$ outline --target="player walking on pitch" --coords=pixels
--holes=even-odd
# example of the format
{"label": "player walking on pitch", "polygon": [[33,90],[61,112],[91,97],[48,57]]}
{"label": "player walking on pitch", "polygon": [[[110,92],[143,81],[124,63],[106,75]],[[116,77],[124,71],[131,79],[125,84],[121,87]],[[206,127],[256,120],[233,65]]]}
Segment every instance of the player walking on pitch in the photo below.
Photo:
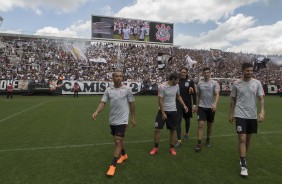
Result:
{"label": "player walking on pitch", "polygon": [[125,131],[127,127],[129,118],[129,111],[131,115],[130,122],[132,127],[135,127],[135,112],[134,97],[130,88],[122,84],[123,76],[122,72],[117,71],[112,74],[114,85],[106,89],[101,101],[96,110],[92,115],[93,120],[97,120],[96,119],[98,115],[105,107],[108,100],[110,101],[110,113],[109,118],[111,133],[114,137],[115,144],[113,160],[107,173],[108,176],[114,176],[117,163],[121,163],[129,158],[127,154],[126,155],[124,141]]}
{"label": "player walking on pitch", "polygon": [[219,98],[219,93],[220,89],[219,85],[216,81],[212,80],[211,79],[211,73],[210,68],[207,67],[203,68],[203,72],[204,80],[199,82],[197,85],[197,87],[196,110],[198,115],[198,130],[197,134],[198,142],[195,148],[196,153],[201,151],[202,143],[203,129],[205,121],[207,121],[207,129],[206,146],[210,148],[210,139],[212,131],[212,126],[214,122],[215,113],[216,111]]}
{"label": "player walking on pitch", "polygon": [[158,96],[159,110],[157,114],[155,125],[154,138],[154,148],[150,151],[150,155],[155,155],[158,151],[159,142],[160,134],[160,130],[163,129],[165,123],[168,130],[169,128],[170,132],[170,138],[169,136],[170,144],[170,152],[172,155],[176,155],[176,151],[174,149],[174,139],[175,131],[177,124],[177,119],[178,117],[176,105],[176,98],[179,100],[185,110],[186,114],[188,111],[188,109],[180,95],[178,83],[179,81],[179,75],[176,73],[172,73],[169,77],[168,81],[159,86]]}
{"label": "player walking on pitch", "polygon": [[[253,73],[253,65],[250,63],[243,63],[242,66],[243,78],[238,80],[233,84],[231,92],[231,97],[229,118],[229,122],[232,123],[235,117],[236,129],[238,136],[238,149],[240,158],[241,174],[243,176],[248,176],[248,172],[246,160],[247,152],[250,146],[251,138],[252,134],[257,132],[257,121],[263,121],[265,116],[264,103],[264,92],[262,87],[261,82],[253,78],[252,79]],[[257,110],[256,99],[258,98],[260,108],[260,112],[257,117]]]}

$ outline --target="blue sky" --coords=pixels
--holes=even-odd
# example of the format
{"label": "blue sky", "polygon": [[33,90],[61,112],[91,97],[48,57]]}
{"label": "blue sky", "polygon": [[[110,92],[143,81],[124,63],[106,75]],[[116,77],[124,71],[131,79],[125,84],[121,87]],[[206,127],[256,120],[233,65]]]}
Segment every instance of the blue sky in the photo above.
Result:
{"label": "blue sky", "polygon": [[92,14],[106,16],[112,16],[170,22],[174,23],[174,44],[182,47],[194,49],[204,49],[215,48],[227,51],[238,52],[266,54],[275,54],[282,55],[282,12],[281,14],[282,1],[278,0],[0,0],[0,16],[4,18],[0,28],[0,32],[5,32],[29,34],[62,36],[71,37],[90,38],[90,19]]}

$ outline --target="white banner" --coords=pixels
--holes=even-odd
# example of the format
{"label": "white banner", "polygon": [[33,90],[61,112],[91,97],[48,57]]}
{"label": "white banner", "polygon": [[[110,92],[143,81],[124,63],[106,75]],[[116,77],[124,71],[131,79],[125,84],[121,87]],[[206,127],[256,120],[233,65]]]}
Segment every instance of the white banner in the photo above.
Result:
{"label": "white banner", "polygon": [[[62,94],[72,94],[74,93],[73,89],[74,87],[74,83],[77,82],[79,86],[79,94],[102,94],[105,92],[106,88],[114,84],[111,82],[93,81],[71,81],[63,80],[63,85],[61,86],[62,92]],[[133,94],[140,92],[141,88],[141,83],[137,82],[124,82],[125,85],[129,86],[132,90]]]}

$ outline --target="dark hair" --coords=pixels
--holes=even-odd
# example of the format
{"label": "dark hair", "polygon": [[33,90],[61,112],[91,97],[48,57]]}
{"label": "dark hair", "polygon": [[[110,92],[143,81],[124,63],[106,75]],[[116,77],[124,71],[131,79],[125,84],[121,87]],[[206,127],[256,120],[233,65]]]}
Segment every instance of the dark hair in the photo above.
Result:
{"label": "dark hair", "polygon": [[207,69],[208,70],[210,71],[210,68],[208,67],[204,67],[203,70],[204,73]]}
{"label": "dark hair", "polygon": [[242,70],[243,72],[246,68],[253,67],[253,64],[252,63],[248,63],[246,62],[242,64]]}
{"label": "dark hair", "polygon": [[185,71],[188,72],[188,68],[186,67],[182,67],[182,69],[181,67],[179,71],[183,70],[187,70]]}
{"label": "dark hair", "polygon": [[170,74],[168,80],[174,80],[179,79],[179,74],[176,72],[174,72]]}

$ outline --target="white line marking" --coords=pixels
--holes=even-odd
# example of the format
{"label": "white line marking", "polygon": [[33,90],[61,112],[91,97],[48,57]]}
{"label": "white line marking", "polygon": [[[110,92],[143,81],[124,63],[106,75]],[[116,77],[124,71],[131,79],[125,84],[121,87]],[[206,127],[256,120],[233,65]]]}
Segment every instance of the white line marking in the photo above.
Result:
{"label": "white line marking", "polygon": [[[28,148],[24,148],[6,149],[0,150],[0,153],[3,152],[22,151],[32,151],[39,150],[54,149],[71,148],[79,148],[84,147],[99,146],[108,145],[112,145],[115,143],[111,142],[106,142],[102,143],[85,144],[75,145],[70,145],[54,146],[40,147]],[[142,143],[153,142],[153,140],[139,140],[135,141],[128,141],[124,142],[127,144],[132,143]],[[238,135],[236,134],[227,134],[225,135],[218,135],[212,136],[212,138],[229,137]],[[259,132],[260,136],[262,134],[277,134],[282,133],[282,131],[273,131],[271,132]],[[169,139],[161,139],[160,142],[162,141],[166,141]],[[191,137],[191,139],[196,139],[196,137]]]}
{"label": "white line marking", "polygon": [[25,112],[33,109],[39,106],[46,104],[46,103],[50,101],[45,101],[47,102],[43,102],[41,103],[36,105],[24,110],[14,114],[5,118],[0,120],[0,123],[6,121],[6,120],[11,118],[15,116]]}

